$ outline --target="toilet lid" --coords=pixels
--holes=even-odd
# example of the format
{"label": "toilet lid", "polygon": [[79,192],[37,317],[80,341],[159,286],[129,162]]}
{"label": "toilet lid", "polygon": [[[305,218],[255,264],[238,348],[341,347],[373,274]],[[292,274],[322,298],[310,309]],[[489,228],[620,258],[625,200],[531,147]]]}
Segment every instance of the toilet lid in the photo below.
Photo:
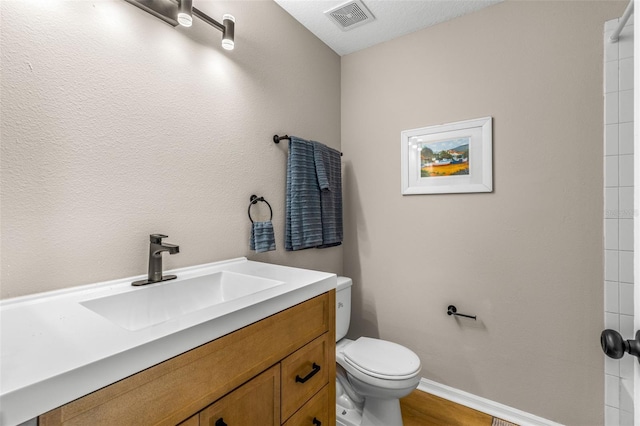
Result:
{"label": "toilet lid", "polygon": [[418,373],[421,367],[420,359],[414,352],[403,346],[392,342],[365,337],[361,337],[347,346],[343,352],[346,361],[355,368],[370,376],[391,380],[401,380],[413,377]]}

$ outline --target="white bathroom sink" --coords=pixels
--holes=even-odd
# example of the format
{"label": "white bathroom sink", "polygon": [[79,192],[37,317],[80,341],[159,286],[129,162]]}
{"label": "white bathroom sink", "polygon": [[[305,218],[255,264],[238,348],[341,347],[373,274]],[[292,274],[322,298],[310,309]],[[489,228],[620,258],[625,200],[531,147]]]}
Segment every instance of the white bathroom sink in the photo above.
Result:
{"label": "white bathroom sink", "polygon": [[[251,324],[336,288],[336,274],[247,260],[243,257],[164,271],[178,277],[174,280],[137,287],[130,284],[145,277],[140,275],[0,301],[0,424],[20,424],[39,415]],[[45,353],[47,362],[42,362]]]}
{"label": "white bathroom sink", "polygon": [[79,302],[83,306],[126,329],[132,331],[139,330],[171,320],[196,311],[248,296],[254,295],[265,290],[284,284],[283,282],[250,275],[226,271],[222,271],[212,274],[188,279],[150,284],[128,292]]}

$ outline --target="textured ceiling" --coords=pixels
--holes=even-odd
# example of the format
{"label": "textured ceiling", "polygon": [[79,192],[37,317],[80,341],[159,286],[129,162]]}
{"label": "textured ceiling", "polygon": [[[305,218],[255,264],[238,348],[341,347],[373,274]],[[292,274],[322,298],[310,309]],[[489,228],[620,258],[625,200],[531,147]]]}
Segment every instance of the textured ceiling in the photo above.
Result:
{"label": "textured ceiling", "polygon": [[503,0],[363,0],[364,4],[372,13],[376,19],[371,22],[349,31],[342,31],[326,16],[324,12],[347,2],[347,0],[274,0],[278,4],[337,53],[342,56],[410,33],[478,10],[497,3]]}

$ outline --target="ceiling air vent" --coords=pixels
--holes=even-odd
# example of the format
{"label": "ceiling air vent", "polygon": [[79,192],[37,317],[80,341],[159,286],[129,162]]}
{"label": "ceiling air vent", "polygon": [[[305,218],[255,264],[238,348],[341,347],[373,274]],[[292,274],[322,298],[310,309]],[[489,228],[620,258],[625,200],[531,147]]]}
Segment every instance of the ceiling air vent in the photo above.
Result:
{"label": "ceiling air vent", "polygon": [[343,31],[347,31],[365,24],[376,19],[360,0],[353,0],[355,1],[350,1],[325,12],[324,13]]}

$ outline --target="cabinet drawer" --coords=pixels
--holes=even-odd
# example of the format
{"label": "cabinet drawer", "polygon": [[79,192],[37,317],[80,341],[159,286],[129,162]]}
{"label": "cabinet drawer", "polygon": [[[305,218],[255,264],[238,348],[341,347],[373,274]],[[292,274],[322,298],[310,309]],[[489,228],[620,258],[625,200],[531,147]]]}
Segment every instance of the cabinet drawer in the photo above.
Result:
{"label": "cabinet drawer", "polygon": [[248,425],[263,426],[275,426],[280,425],[280,412],[278,403],[280,394],[280,367],[276,365],[240,387],[200,412],[200,426],[244,426]]}
{"label": "cabinet drawer", "polygon": [[334,384],[328,384],[288,420],[283,426],[332,426],[330,419],[331,412],[328,410],[335,411],[335,401],[330,408],[329,399],[329,387]]}
{"label": "cabinet drawer", "polygon": [[286,420],[323,387],[327,384],[330,370],[328,363],[330,359],[329,354],[329,333],[325,334],[306,345],[282,361],[282,419]]}

